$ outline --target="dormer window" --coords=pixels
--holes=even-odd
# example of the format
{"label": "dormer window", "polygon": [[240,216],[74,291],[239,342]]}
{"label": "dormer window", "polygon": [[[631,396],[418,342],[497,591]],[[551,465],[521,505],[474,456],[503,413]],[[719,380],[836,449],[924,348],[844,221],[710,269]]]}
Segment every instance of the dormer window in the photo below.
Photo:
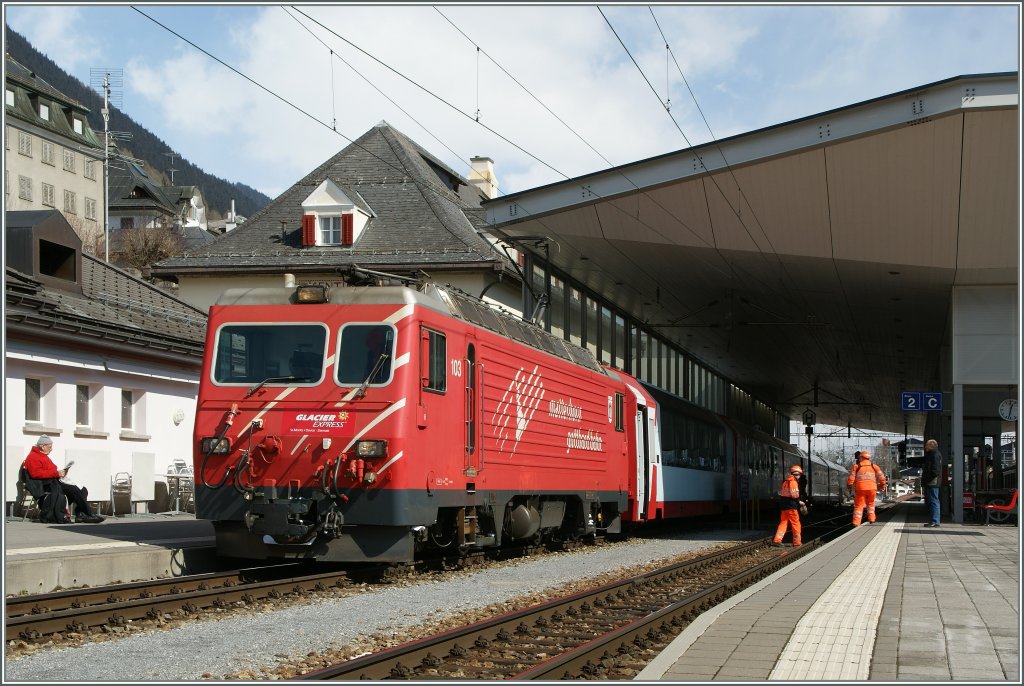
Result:
{"label": "dormer window", "polygon": [[38,109],[39,107],[39,116],[44,120],[49,121],[49,106],[42,102],[39,102]]}
{"label": "dormer window", "polygon": [[367,214],[355,205],[349,197],[330,179],[326,180],[303,201],[302,246],[326,246],[349,247],[353,245],[366,225],[369,218]]}
{"label": "dormer window", "polygon": [[5,100],[6,106],[14,107],[15,102],[15,95],[13,89],[6,89]]}
{"label": "dormer window", "polygon": [[73,120],[73,129],[75,133],[80,135],[83,134],[83,123],[81,119],[75,118]]}

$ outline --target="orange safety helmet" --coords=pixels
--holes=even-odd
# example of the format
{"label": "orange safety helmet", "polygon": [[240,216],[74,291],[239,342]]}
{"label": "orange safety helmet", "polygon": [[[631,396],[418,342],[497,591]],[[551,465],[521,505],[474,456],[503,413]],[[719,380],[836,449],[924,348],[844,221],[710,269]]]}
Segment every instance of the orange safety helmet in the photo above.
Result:
{"label": "orange safety helmet", "polygon": [[798,474],[802,475],[803,473],[802,467],[799,466],[799,465],[795,465],[791,467],[790,472],[792,474]]}

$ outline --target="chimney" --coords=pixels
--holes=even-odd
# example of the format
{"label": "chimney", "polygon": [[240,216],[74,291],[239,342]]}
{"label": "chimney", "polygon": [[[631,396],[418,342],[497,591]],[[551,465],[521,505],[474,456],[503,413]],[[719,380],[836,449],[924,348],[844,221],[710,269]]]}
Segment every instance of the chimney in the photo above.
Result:
{"label": "chimney", "polygon": [[235,218],[235,201],[236,200],[232,199],[231,204],[231,208],[226,222],[225,223],[225,233],[232,230],[237,226]]}
{"label": "chimney", "polygon": [[468,180],[475,187],[491,199],[497,197],[498,186],[496,177],[494,173],[494,164],[492,159],[488,157],[481,157],[477,156],[470,159],[471,167]]}

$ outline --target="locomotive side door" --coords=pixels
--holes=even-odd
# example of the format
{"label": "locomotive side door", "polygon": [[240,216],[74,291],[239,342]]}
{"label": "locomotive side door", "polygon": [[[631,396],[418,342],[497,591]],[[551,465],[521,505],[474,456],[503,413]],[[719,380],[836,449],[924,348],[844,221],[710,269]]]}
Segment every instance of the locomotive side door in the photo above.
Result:
{"label": "locomotive side door", "polygon": [[482,396],[484,365],[476,362],[476,346],[469,341],[465,358],[461,360],[452,358],[453,376],[463,376],[465,380],[464,400],[465,404],[465,432],[464,436],[465,448],[465,460],[464,471],[467,476],[475,476],[483,467],[483,433]]}

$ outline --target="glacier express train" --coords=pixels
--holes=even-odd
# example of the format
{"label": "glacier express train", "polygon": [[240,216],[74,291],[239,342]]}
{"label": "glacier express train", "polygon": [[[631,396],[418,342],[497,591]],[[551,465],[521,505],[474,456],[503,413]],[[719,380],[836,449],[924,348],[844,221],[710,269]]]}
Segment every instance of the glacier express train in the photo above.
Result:
{"label": "glacier express train", "polygon": [[590,352],[452,288],[429,284],[422,289],[382,286],[333,288],[312,286],[228,290],[211,309],[194,432],[195,514],[214,523],[218,554],[252,559],[311,558],[335,561],[411,561],[424,551],[481,549],[519,542],[550,544],[591,538],[649,521],[737,511],[743,496],[770,500],[789,464],[807,461],[798,449],[652,387],[623,372],[599,364]]}

